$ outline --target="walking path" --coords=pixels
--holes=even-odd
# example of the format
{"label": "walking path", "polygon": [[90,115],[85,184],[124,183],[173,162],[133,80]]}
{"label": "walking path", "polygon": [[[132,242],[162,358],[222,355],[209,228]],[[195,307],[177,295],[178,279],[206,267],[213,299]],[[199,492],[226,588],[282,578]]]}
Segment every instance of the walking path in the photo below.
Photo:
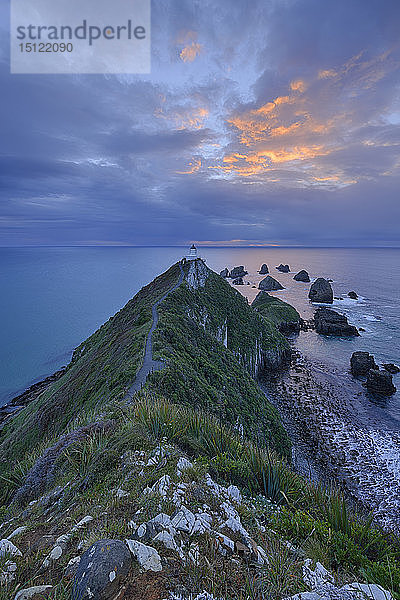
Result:
{"label": "walking path", "polygon": [[157,308],[160,303],[172,292],[182,284],[184,276],[184,273],[181,262],[179,262],[180,271],[181,271],[179,279],[176,285],[169,290],[158,300],[152,305],[152,314],[153,322],[146,339],[146,344],[144,357],[142,366],[137,373],[135,381],[133,382],[123,400],[132,400],[133,395],[142,388],[146,381],[148,375],[153,372],[163,369],[165,366],[165,362],[153,360],[152,343],[152,335],[157,326],[159,318]]}

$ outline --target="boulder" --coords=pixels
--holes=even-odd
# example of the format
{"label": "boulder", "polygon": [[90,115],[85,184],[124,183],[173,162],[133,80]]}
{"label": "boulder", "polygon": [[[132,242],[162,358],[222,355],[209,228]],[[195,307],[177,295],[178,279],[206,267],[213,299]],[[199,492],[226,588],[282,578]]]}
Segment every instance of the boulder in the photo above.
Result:
{"label": "boulder", "polygon": [[229,275],[229,277],[233,279],[236,278],[245,276],[248,272],[244,269],[244,266],[235,266],[231,271]]}
{"label": "boulder", "polygon": [[324,335],[345,336],[359,336],[358,329],[354,326],[349,324],[346,317],[330,309],[323,307],[316,309],[314,317],[315,326],[316,332]]}
{"label": "boulder", "polygon": [[162,570],[161,558],[156,549],[150,546],[148,546],[138,541],[132,540],[127,539],[126,542],[129,549],[132,554],[136,559],[143,570],[148,571],[158,572]]}
{"label": "boulder", "polygon": [[259,271],[259,274],[268,274],[269,272],[268,266],[264,263],[261,267]]}
{"label": "boulder", "polygon": [[312,302],[323,303],[333,303],[333,291],[329,281],[323,278],[319,278],[314,282],[313,282],[310,288],[309,294],[309,298]]}
{"label": "boulder", "polygon": [[285,272],[286,273],[290,271],[290,268],[288,264],[284,265],[281,263],[276,269],[281,272]]}
{"label": "boulder", "polygon": [[356,377],[361,376],[366,376],[370,369],[378,369],[373,356],[367,352],[358,351],[353,353],[350,360],[351,370],[352,375]]}
{"label": "boulder", "polygon": [[234,279],[232,283],[235,285],[242,285],[244,284],[243,282],[243,278],[241,277],[237,277],[239,278]]}
{"label": "boulder", "polygon": [[128,574],[131,564],[131,556],[127,547],[122,541],[118,540],[105,539],[95,542],[82,556],[72,583],[72,598],[79,598],[79,600],[90,600],[93,598],[100,600],[110,600],[115,597],[120,587],[122,582]]}
{"label": "boulder", "polygon": [[226,268],[221,271],[220,272],[220,276],[221,276],[225,278],[227,278],[229,275],[229,270]]}
{"label": "boulder", "polygon": [[300,270],[293,278],[294,280],[304,282],[310,282],[310,278],[308,272],[305,270]]}
{"label": "boulder", "polygon": [[349,296],[352,300],[353,299],[357,300],[358,298],[358,296],[356,292],[355,291],[351,291],[349,292],[348,293],[348,298]]}
{"label": "boulder", "polygon": [[270,276],[268,275],[267,277],[262,280],[259,284],[258,289],[266,291],[281,290],[285,288],[276,280]]}
{"label": "boulder", "polygon": [[[382,365],[386,371],[392,374],[396,374],[400,372],[400,367],[392,363],[386,363]],[[9,538],[10,540],[10,535]]]}
{"label": "boulder", "polygon": [[367,376],[367,390],[375,394],[378,394],[386,396],[390,396],[396,392],[396,388],[393,383],[391,374],[385,371],[382,371],[378,369],[369,369]]}

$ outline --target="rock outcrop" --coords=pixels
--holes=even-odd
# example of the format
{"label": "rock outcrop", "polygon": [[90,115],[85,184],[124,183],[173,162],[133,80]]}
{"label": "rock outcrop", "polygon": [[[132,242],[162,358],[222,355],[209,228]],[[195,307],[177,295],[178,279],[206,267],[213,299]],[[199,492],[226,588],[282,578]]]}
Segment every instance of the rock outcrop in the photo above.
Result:
{"label": "rock outcrop", "polygon": [[269,272],[268,266],[264,263],[261,267],[259,271],[259,274],[268,274]]}
{"label": "rock outcrop", "polygon": [[241,266],[237,266],[232,269],[229,275],[229,277],[233,279],[234,278],[241,277],[245,276],[248,272],[245,270],[243,265]]}
{"label": "rock outcrop", "polygon": [[309,294],[309,298],[312,302],[321,303],[333,303],[333,291],[329,281],[323,278],[319,278],[314,282],[313,282],[310,288]]}
{"label": "rock outcrop", "polygon": [[281,272],[285,272],[286,273],[290,271],[290,268],[288,264],[284,265],[281,263],[276,269]]}
{"label": "rock outcrop", "polygon": [[372,369],[368,371],[367,378],[367,388],[371,393],[386,396],[392,395],[396,392],[396,388],[393,383],[392,379],[392,375],[388,372],[377,369]]}
{"label": "rock outcrop", "polygon": [[345,336],[359,336],[358,329],[354,326],[349,324],[346,317],[330,309],[323,307],[316,309],[314,317],[316,332],[324,335]]}
{"label": "rock outcrop", "polygon": [[349,292],[348,293],[348,298],[349,296],[352,300],[353,299],[357,300],[358,298],[358,296],[356,292],[355,291],[351,291]]}
{"label": "rock outcrop", "polygon": [[220,272],[220,276],[225,277],[223,278],[227,278],[229,276],[229,272],[228,268],[226,268],[221,271]]}
{"label": "rock outcrop", "polygon": [[305,270],[300,270],[293,278],[294,280],[302,282],[310,282],[310,278],[308,272]]}
{"label": "rock outcrop", "polygon": [[237,277],[239,278],[234,279],[232,283],[235,285],[242,285],[244,284],[243,279],[242,277]]}
{"label": "rock outcrop", "polygon": [[378,369],[378,368],[375,362],[374,356],[366,352],[358,351],[353,353],[350,360],[351,370],[352,374],[356,377],[361,376],[366,376],[370,369]]}
{"label": "rock outcrop", "polygon": [[259,284],[258,288],[261,290],[268,291],[281,290],[285,288],[276,280],[270,276],[268,275],[267,277],[262,280]]}

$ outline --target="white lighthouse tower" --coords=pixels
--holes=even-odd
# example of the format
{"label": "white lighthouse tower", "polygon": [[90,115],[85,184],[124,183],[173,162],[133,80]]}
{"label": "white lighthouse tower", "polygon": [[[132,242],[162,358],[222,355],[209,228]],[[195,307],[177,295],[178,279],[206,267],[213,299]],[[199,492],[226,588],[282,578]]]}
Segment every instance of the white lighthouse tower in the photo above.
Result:
{"label": "white lighthouse tower", "polygon": [[198,254],[197,249],[193,243],[192,245],[186,258],[188,261],[192,261],[197,259],[199,258]]}

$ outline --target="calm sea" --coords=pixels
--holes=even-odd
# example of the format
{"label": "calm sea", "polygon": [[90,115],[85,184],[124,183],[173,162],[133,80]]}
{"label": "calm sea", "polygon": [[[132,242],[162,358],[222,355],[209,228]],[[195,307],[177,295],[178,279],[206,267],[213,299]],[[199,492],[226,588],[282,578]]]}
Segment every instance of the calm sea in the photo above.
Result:
{"label": "calm sea", "polygon": [[[87,248],[34,248],[0,249],[0,271],[1,283],[0,308],[2,317],[0,353],[0,406],[33,383],[42,379],[69,361],[72,350],[129,300],[140,289],[186,253],[184,248],[151,248],[91,247]],[[334,306],[346,314],[350,322],[365,329],[360,338],[346,339],[327,338],[311,332],[301,332],[296,342],[298,349],[311,359],[347,372],[351,353],[356,350],[366,350],[373,353],[377,361],[400,363],[400,249],[348,249],[275,248],[202,248],[201,253],[211,268],[217,271],[243,264],[249,273],[241,290],[251,301],[258,291],[255,287],[262,277],[257,273],[262,263],[267,263],[272,274],[286,289],[274,294],[293,304],[305,319],[313,315],[313,307],[307,299],[309,285],[293,281],[293,274],[304,267],[313,279],[321,275],[332,279],[335,296]],[[400,393],[378,403],[379,409],[395,419],[400,419]],[[276,272],[275,266],[282,262],[291,265],[291,274]],[[355,290],[360,297],[357,301],[347,298],[347,292]],[[400,390],[400,375],[393,377],[396,385]]]}

